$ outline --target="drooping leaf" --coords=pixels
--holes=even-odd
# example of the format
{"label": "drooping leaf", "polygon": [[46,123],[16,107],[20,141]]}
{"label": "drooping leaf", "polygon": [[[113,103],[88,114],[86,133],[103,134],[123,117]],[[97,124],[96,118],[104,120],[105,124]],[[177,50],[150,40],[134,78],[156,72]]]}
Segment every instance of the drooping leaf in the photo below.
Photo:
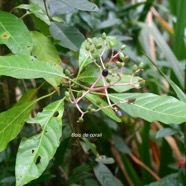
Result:
{"label": "drooping leaf", "polygon": [[19,19],[15,16],[7,12],[0,11],[0,44],[5,44],[13,53],[23,55],[29,55],[32,48],[32,42],[29,31],[25,25],[22,20]]}
{"label": "drooping leaf", "polygon": [[175,130],[170,128],[166,128],[159,130],[156,134],[156,138],[163,138],[164,137],[173,135],[177,133],[178,131]]}
{"label": "drooping leaf", "polygon": [[79,10],[86,11],[97,11],[99,10],[97,6],[93,3],[92,3],[87,0],[79,0],[73,1],[75,0],[71,0],[65,1],[67,0],[61,0],[62,2],[69,6]]}
{"label": "drooping leaf", "polygon": [[[115,76],[109,75],[106,77],[110,79],[110,84],[106,83],[107,85],[111,84],[115,84],[115,85],[110,86],[109,88],[113,89],[118,92],[124,92],[131,89],[135,88],[139,88],[140,87],[139,82],[138,80],[143,79],[137,76],[134,77],[132,83],[133,81],[133,84],[129,84],[130,81],[132,77],[133,76],[129,75],[121,74],[120,76],[121,80],[118,82],[117,81],[119,80],[119,76]],[[96,81],[100,74],[100,72],[98,68],[93,64],[94,65],[88,65],[83,72],[79,75],[77,80],[82,81],[80,82],[86,83],[90,85],[91,85]],[[103,82],[101,78],[96,85],[97,86],[103,86]],[[116,85],[115,83],[116,82],[117,82]]]}
{"label": "drooping leaf", "polygon": [[28,118],[29,114],[30,114],[35,102],[28,102],[21,104],[13,107],[7,111],[0,113],[0,151],[4,150],[9,142],[15,138],[20,132],[24,124],[26,118]]}
{"label": "drooping leaf", "polygon": [[[33,32],[31,32],[32,40],[33,40],[33,44],[32,55],[36,57],[37,57],[38,60],[41,60],[47,63],[50,63],[56,65],[59,69],[61,68],[60,63],[61,60],[55,47],[52,43],[51,40],[44,35],[39,32],[35,31]],[[50,79],[51,78],[46,78],[47,81],[56,89],[58,89],[58,85],[60,84],[61,79],[59,76],[58,78],[54,78]]]}
{"label": "drooping leaf", "polygon": [[67,24],[58,23],[56,22],[52,22],[50,25],[50,32],[54,39],[58,40],[60,45],[63,47],[67,48],[74,51],[78,51],[79,50],[81,45],[84,40],[84,38],[83,34],[79,32],[79,31],[76,27],[67,25]]}
{"label": "drooping leaf", "polygon": [[99,163],[94,167],[93,171],[94,169],[94,173],[96,177],[102,186],[122,186],[122,183],[114,177],[110,170],[107,168],[108,167],[103,164]]}
{"label": "drooping leaf", "polygon": [[35,58],[31,56],[11,55],[13,56],[0,56],[0,75],[10,76],[13,77],[22,79],[41,78],[48,78],[65,77],[62,70],[59,69],[53,65],[40,61]]}
{"label": "drooping leaf", "polygon": [[[62,134],[62,116],[64,107],[63,106],[63,101],[65,100],[60,100],[50,104],[43,109],[43,112],[36,114],[38,115],[34,118],[28,119],[27,122],[32,123],[38,123],[41,125],[42,131],[41,133],[33,136],[29,138],[23,138],[19,147],[19,148],[16,160],[16,186],[20,186],[24,185],[40,176],[46,168],[49,162],[52,158],[56,151],[60,143],[60,139]],[[59,113],[57,115],[53,114],[55,113]]]}
{"label": "drooping leaf", "polygon": [[180,101],[173,97],[167,96],[159,96],[154,94],[148,93],[126,93],[120,94],[114,93],[116,94],[111,94],[109,95],[110,99],[114,102],[120,102],[129,98],[136,98],[135,102],[130,104],[128,103],[124,103],[118,104],[118,107],[122,109],[122,110],[126,112],[133,117],[137,117],[142,118],[150,122],[157,120],[166,124],[174,124],[172,123],[178,124],[182,123],[186,121],[186,105],[184,102]]}
{"label": "drooping leaf", "polygon": [[[95,105],[98,107],[100,106],[97,104],[97,101],[100,101],[102,107],[108,106],[108,104],[101,98],[97,95],[89,94],[88,95],[87,93],[86,98],[90,101]],[[121,119],[120,118],[116,116],[115,112],[110,108],[106,108],[101,110],[109,117],[114,120],[118,122],[121,122]]]}
{"label": "drooping leaf", "polygon": [[47,15],[46,16],[46,12],[40,7],[35,4],[22,4],[14,8],[24,9],[29,11],[37,17],[48,25],[50,24],[50,21]]}
{"label": "drooping leaf", "polygon": [[147,55],[145,55],[149,60],[158,70],[164,77],[169,83],[174,90],[177,95],[179,99],[185,103],[186,103],[186,96],[182,90],[170,79],[164,74],[156,64],[156,63],[151,60]]}
{"label": "drooping leaf", "polygon": [[184,75],[183,70],[180,65],[179,62],[174,54],[171,50],[167,43],[166,44],[165,40],[161,34],[158,29],[154,23],[153,27],[148,27],[146,24],[140,23],[139,24],[142,28],[150,33],[153,37],[156,43],[163,53],[167,59],[173,71],[177,77],[179,81],[183,88],[184,80]]}
{"label": "drooping leaf", "polygon": [[[89,53],[86,49],[86,45],[87,41],[84,41],[81,46],[79,56],[79,65],[80,69],[79,72],[80,74],[81,70],[89,64],[92,63],[92,59],[90,58]],[[107,36],[106,40],[106,50],[110,49],[109,42],[111,41],[113,44],[113,46],[117,45],[118,42],[116,38],[111,36]],[[105,45],[105,44],[102,38],[92,38],[93,41],[102,45],[103,46]],[[98,56],[98,51],[96,50],[94,50],[93,55],[96,59]],[[103,47],[102,48],[99,50],[103,50]],[[102,52],[100,51],[99,51],[100,53]],[[92,45],[91,47],[93,47]]]}

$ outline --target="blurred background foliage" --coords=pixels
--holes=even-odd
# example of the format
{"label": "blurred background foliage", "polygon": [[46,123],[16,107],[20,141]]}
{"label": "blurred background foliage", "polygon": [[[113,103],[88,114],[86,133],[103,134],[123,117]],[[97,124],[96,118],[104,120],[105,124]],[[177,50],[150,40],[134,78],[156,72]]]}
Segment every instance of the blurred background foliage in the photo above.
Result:
{"label": "blurred background foliage", "polygon": [[[109,177],[115,176],[115,185],[120,186],[120,185],[139,186],[145,185],[154,186],[186,185],[186,177],[184,170],[186,166],[184,162],[185,149],[184,148],[184,125],[164,125],[163,123],[155,122],[150,123],[140,119],[132,118],[124,112],[121,123],[117,123],[109,118],[101,112],[94,114],[86,114],[84,124],[77,125],[76,122],[79,116],[78,111],[70,104],[65,106],[65,112],[63,120],[63,136],[60,146],[43,175],[36,180],[28,184],[30,186],[44,185],[69,186],[83,186],[114,185],[109,181]],[[184,74],[186,54],[185,36],[186,16],[186,1],[184,0],[115,0],[92,0],[99,8],[99,12],[92,12],[80,11],[73,9],[65,9],[65,13],[56,7],[49,6],[49,10],[52,16],[57,18],[68,24],[77,27],[85,37],[92,37],[99,36],[103,32],[116,37],[123,43],[127,45],[125,52],[131,59],[136,64],[143,60],[145,64],[144,72],[140,75],[146,80],[146,86],[142,89],[136,91],[146,92],[150,92],[161,95],[171,95],[177,97],[168,83],[155,67],[148,60],[144,55],[148,55],[168,77],[174,81],[184,91]],[[25,125],[20,135],[13,141],[9,145],[7,149],[0,154],[0,185],[4,186],[15,185],[14,171],[15,163],[15,158],[20,140],[23,136],[29,136],[38,132],[36,127]],[[27,88],[41,86],[42,80],[26,81],[17,80],[7,77],[1,78],[0,95],[0,110],[3,111],[8,109],[16,102],[17,96],[21,93],[25,92]],[[63,66],[67,67],[76,72],[78,67],[77,63],[78,57],[78,52],[73,52],[58,45],[57,48],[62,60]],[[30,30],[38,30],[50,37],[48,27],[36,17],[29,15],[23,19]],[[16,0],[12,1],[4,0],[0,2],[0,9],[9,12],[17,5],[31,3],[25,0]],[[102,137],[92,138],[83,140],[77,137],[71,137],[72,132],[78,134],[90,133],[102,134]],[[35,113],[40,110],[50,102],[57,99],[57,94],[51,98],[40,103],[36,108]],[[38,94],[42,95],[51,87],[47,84],[40,89]],[[26,12],[23,10],[15,10],[14,12],[19,18]],[[0,55],[6,54],[7,47],[0,46]],[[43,1],[35,0],[31,2],[43,7]],[[126,68],[126,73],[131,69],[130,62]],[[49,4],[54,3],[50,0]],[[82,103],[86,105],[90,103]],[[101,173],[105,171],[105,175]]]}

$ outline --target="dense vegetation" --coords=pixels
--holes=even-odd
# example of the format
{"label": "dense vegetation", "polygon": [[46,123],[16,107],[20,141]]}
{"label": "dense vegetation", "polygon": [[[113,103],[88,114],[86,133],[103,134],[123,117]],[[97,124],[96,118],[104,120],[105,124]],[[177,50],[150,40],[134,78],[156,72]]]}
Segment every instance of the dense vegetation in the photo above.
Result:
{"label": "dense vegetation", "polygon": [[186,1],[160,0],[133,1],[125,0],[97,0],[93,1],[81,0],[29,0],[0,1],[0,158],[0,185],[5,186],[13,185],[20,186],[24,185],[89,186],[120,186],[125,185],[134,186],[162,186],[167,185],[182,186],[186,185],[186,165],[185,161],[186,147],[186,129],[184,122],[186,122],[185,70],[186,48],[185,44],[186,6]]}

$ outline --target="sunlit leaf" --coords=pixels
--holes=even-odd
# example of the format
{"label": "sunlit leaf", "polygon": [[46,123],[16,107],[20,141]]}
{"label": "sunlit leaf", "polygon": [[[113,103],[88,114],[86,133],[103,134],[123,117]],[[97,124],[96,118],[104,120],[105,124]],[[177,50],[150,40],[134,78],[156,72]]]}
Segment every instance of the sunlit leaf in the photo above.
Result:
{"label": "sunlit leaf", "polygon": [[118,104],[118,107],[122,109],[122,110],[126,112],[133,117],[137,117],[142,118],[150,122],[155,121],[155,120],[160,121],[166,124],[174,124],[172,123],[178,124],[182,123],[186,121],[186,105],[184,102],[180,101],[173,97],[167,96],[159,96],[154,94],[148,93],[126,93],[122,94],[111,94],[109,95],[110,99],[114,102],[120,102],[129,98],[136,98],[135,102],[130,104],[128,103],[124,103]]}
{"label": "sunlit leaf", "polygon": [[[52,158],[56,151],[60,143],[60,139],[62,134],[62,127],[63,103],[63,99],[58,101],[54,102],[45,107],[41,113],[38,113],[36,117],[27,120],[28,123],[36,123],[40,124],[42,129],[41,133],[40,133],[29,138],[23,138],[19,147],[16,162],[16,186],[21,186],[39,177],[43,172],[46,168],[49,162]],[[55,116],[54,113],[59,113]]]}
{"label": "sunlit leaf", "polygon": [[17,55],[13,55],[11,56],[0,56],[0,75],[10,76],[13,77],[22,79],[41,78],[48,78],[65,77],[62,70],[59,69],[53,65],[40,61],[35,58],[31,56],[23,56]]}
{"label": "sunlit leaf", "polygon": [[15,16],[7,12],[0,11],[0,44],[5,44],[13,53],[17,54],[26,55],[30,54],[30,52],[32,48],[32,42],[29,31],[25,25],[22,20],[19,19]]}
{"label": "sunlit leaf", "polygon": [[[35,32],[31,32],[32,40],[33,40],[33,44],[32,55],[36,57],[37,57],[38,60],[44,61],[44,62],[53,64],[60,69],[61,68],[60,63],[61,60],[56,49],[54,45],[51,41],[51,40],[41,33],[39,32],[33,31]],[[48,78],[46,79],[51,85],[57,89],[59,84],[60,84],[61,80],[61,78],[59,77],[57,78],[51,78],[53,79]]]}
{"label": "sunlit leaf", "polygon": [[0,113],[0,151],[4,150],[9,142],[15,138],[20,132],[24,124],[26,118],[28,118],[29,114],[30,114],[35,102],[28,102],[21,104],[13,107],[7,111]]}

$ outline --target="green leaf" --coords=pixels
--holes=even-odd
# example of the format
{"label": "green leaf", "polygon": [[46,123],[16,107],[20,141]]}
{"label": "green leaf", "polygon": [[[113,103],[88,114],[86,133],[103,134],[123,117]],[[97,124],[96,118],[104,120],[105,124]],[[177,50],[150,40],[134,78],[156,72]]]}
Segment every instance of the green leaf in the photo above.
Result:
{"label": "green leaf", "polygon": [[98,163],[107,164],[113,164],[115,162],[113,158],[104,156],[104,155],[97,157],[96,160]]}
{"label": "green leaf", "polygon": [[119,102],[125,100],[126,100],[131,97],[136,98],[136,102],[131,104],[127,103],[118,104],[118,108],[119,107],[133,117],[137,117],[142,118],[150,122],[157,120],[166,124],[170,124],[174,123],[178,124],[182,123],[186,121],[186,105],[184,102],[180,101],[173,97],[167,96],[159,96],[154,94],[148,93],[125,93],[123,94],[109,94],[110,99],[114,102]]}
{"label": "green leaf", "polygon": [[29,114],[30,114],[35,103],[36,102],[26,102],[28,103],[19,104],[13,107],[7,111],[0,113],[0,142],[1,140],[0,147],[0,151],[2,151],[6,148],[7,144],[17,136],[20,132],[24,124],[26,118],[28,118]]}
{"label": "green leaf", "polygon": [[177,16],[175,25],[174,23],[175,29],[175,31],[173,41],[173,48],[174,52],[178,58],[179,59],[186,59],[186,45],[184,41],[184,36],[186,21],[185,16],[186,18],[186,1],[184,0],[180,0],[178,1],[177,1],[173,4],[176,4],[176,8],[177,8],[176,12]]}
{"label": "green leaf", "polygon": [[[108,106],[108,104],[101,98],[97,95],[89,94],[87,94],[86,97],[88,100],[92,102],[92,103],[98,107],[100,106],[95,102],[100,101],[101,105],[101,106],[105,107],[103,106]],[[118,122],[121,122],[121,119],[120,118],[116,116],[115,112],[110,108],[106,108],[102,110],[107,116],[114,120]]]}
{"label": "green leaf", "polygon": [[[87,41],[84,41],[81,46],[79,56],[79,65],[80,69],[79,72],[80,74],[81,70],[89,64],[92,63],[92,59],[89,57],[89,53],[86,49],[86,45]],[[106,50],[110,49],[108,42],[109,44],[109,41],[113,41],[112,42],[114,46],[117,45],[118,42],[116,38],[111,36],[107,36],[106,41],[107,45],[106,46]],[[99,38],[95,38],[97,37],[91,39],[94,41],[96,40],[96,43],[98,43],[102,45],[103,47],[104,45],[104,41],[101,37]],[[98,52],[96,49],[93,54],[93,55],[96,59],[98,56]]]}
{"label": "green leaf", "polygon": [[13,53],[18,54],[25,55],[29,55],[32,48],[32,41],[30,36],[29,31],[25,25],[22,20],[19,19],[15,16],[11,14],[6,12],[0,11],[0,44],[5,44]]}
{"label": "green leaf", "polygon": [[[135,83],[135,86],[130,85],[126,85],[130,82],[131,76],[132,75],[129,75],[121,74],[121,80],[117,83],[109,88],[113,89],[117,92],[124,92],[131,89],[136,88],[140,88],[139,81],[137,80],[141,79],[143,79],[137,76],[136,75],[133,79],[133,83]],[[80,82],[86,83],[90,85],[91,85],[96,81],[100,74],[100,72],[98,68],[93,64],[92,65],[88,65],[83,72],[79,75],[77,80],[82,81]],[[118,82],[119,77],[117,76],[108,75],[107,78],[111,79],[110,80],[110,84],[114,84],[117,80]],[[102,78],[101,81],[100,79],[96,85],[97,86],[103,86],[103,83]],[[107,83],[106,83],[106,84],[110,85]]]}
{"label": "green leaf", "polygon": [[42,62],[31,56],[23,56],[17,55],[14,55],[10,56],[0,56],[0,75],[10,76],[13,77],[22,79],[41,78],[48,78],[65,77],[65,76],[62,71],[53,65]]}
{"label": "green leaf", "polygon": [[50,21],[47,15],[46,16],[46,12],[40,7],[35,4],[28,4],[30,5],[26,4],[22,4],[14,8],[16,9],[16,8],[28,10],[37,17],[48,25],[50,24]]}
{"label": "green leaf", "polygon": [[156,64],[156,63],[151,60],[147,55],[145,55],[148,59],[158,70],[164,77],[169,83],[174,90],[177,95],[179,99],[185,103],[186,103],[186,96],[182,90],[170,79],[164,74]]}
{"label": "green leaf", "polygon": [[[38,60],[41,60],[47,63],[50,63],[56,65],[59,69],[61,68],[60,63],[61,60],[56,49],[54,45],[51,41],[51,40],[41,33],[36,31],[32,32],[31,31],[32,41],[33,39],[33,44],[32,55],[36,57],[37,57]],[[46,78],[46,79],[55,89],[59,89],[58,88],[59,83],[60,85],[61,79],[59,76],[58,78],[54,78],[50,79],[51,78]]]}
{"label": "green leaf", "polygon": [[[60,143],[60,139],[62,134],[62,118],[64,107],[63,108],[63,103],[64,99],[57,101],[50,104],[43,109],[43,112],[36,114],[38,115],[34,118],[28,119],[27,122],[32,123],[38,123],[41,125],[42,131],[41,133],[33,136],[29,138],[23,138],[19,147],[16,160],[16,186],[20,186],[24,185],[40,176],[46,168],[49,162],[52,158],[56,151]],[[54,115],[57,111],[58,115],[59,116],[54,116]]]}
{"label": "green leaf", "polygon": [[145,24],[141,23],[138,24],[141,26],[142,26],[142,28],[150,33],[153,37],[156,43],[163,53],[167,59],[167,63],[168,61],[174,73],[178,79],[180,83],[182,86],[183,88],[184,80],[184,74],[183,70],[180,65],[179,62],[174,54],[168,45],[156,26],[154,23],[153,27],[149,27]]}
{"label": "green leaf", "polygon": [[57,64],[59,65],[61,60],[56,49],[54,45],[49,38],[42,34],[42,33],[35,31],[31,32],[31,33],[33,44],[32,55],[37,57],[38,60],[42,60],[52,64]]}
{"label": "green leaf", "polygon": [[79,32],[79,31],[76,27],[67,25],[67,24],[58,23],[56,22],[52,22],[50,25],[50,32],[54,39],[58,40],[59,42],[58,44],[62,46],[63,47],[67,48],[74,51],[78,51],[79,50],[81,45],[85,38],[84,38],[83,34]]}
{"label": "green leaf", "polygon": [[25,92],[21,97],[19,100],[14,106],[17,105],[15,106],[22,104],[26,102],[32,101],[35,97],[38,90],[38,88],[32,88],[34,89],[30,89]]}
{"label": "green leaf", "polygon": [[93,152],[96,157],[100,156],[99,155],[96,148],[95,144],[90,142],[88,139],[84,138],[82,138],[85,143],[87,147],[87,149],[89,149]]}
{"label": "green leaf", "polygon": [[129,148],[124,142],[120,136],[118,136],[114,135],[112,139],[114,142],[114,144],[119,151],[125,154],[130,154],[131,152],[131,150]]}
{"label": "green leaf", "polygon": [[103,164],[100,163],[96,165],[93,170],[94,170],[94,173],[96,177],[102,186],[122,186],[121,182],[115,178],[109,169]]}
{"label": "green leaf", "polygon": [[175,130],[170,128],[166,128],[159,130],[156,134],[156,138],[163,138],[164,137],[173,135],[177,133],[178,131]]}
{"label": "green leaf", "polygon": [[75,8],[79,10],[86,11],[97,11],[99,10],[97,6],[93,3],[90,2],[86,0],[79,0],[73,1],[75,0],[71,0],[65,1],[67,0],[61,0],[63,3],[71,7]]}

